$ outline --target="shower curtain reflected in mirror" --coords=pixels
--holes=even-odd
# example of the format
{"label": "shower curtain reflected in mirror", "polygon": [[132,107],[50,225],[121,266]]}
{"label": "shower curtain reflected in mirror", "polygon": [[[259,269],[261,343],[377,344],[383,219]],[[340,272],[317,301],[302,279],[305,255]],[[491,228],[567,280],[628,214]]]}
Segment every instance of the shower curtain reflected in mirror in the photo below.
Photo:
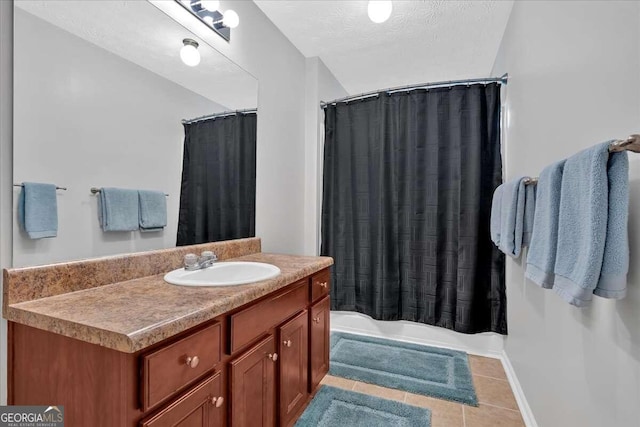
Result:
{"label": "shower curtain reflected in mirror", "polygon": [[185,137],[177,244],[178,246],[255,236],[256,145],[256,129],[257,117],[256,113],[240,113],[185,124]]}
{"label": "shower curtain reflected in mirror", "polygon": [[325,113],[325,141],[322,220],[322,255],[334,257],[331,310],[357,311],[381,320],[408,320],[448,328],[462,333],[495,332],[507,334],[504,274],[504,257],[491,242],[489,230],[492,193],[502,180],[500,145],[500,85],[494,83],[395,93],[327,106]]}

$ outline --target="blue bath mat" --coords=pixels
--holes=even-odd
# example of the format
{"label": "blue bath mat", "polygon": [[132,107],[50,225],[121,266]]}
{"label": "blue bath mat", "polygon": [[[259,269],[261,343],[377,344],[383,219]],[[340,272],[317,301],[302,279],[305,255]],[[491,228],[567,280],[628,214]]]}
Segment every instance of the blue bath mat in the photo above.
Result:
{"label": "blue bath mat", "polygon": [[331,333],[330,371],[331,375],[409,392],[458,402],[474,406],[478,405],[475,391],[466,353],[458,351],[395,341],[372,337],[342,333]]}
{"label": "blue bath mat", "polygon": [[322,386],[296,423],[294,427],[335,427],[339,426],[358,427],[387,427],[391,426],[408,427],[431,427],[431,415],[429,410],[412,406],[399,402],[380,398],[329,386]]}

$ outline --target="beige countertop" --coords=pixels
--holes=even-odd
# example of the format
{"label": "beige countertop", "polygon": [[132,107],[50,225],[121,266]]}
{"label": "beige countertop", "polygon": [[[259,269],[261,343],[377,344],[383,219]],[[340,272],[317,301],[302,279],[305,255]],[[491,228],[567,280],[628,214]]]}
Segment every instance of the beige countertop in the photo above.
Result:
{"label": "beige countertop", "polygon": [[163,274],[153,275],[12,304],[4,306],[4,317],[8,320],[128,353],[136,352],[284,287],[298,280],[332,265],[334,261],[328,257],[313,257],[271,254],[262,252],[229,259],[225,261],[248,261],[265,262],[278,266],[282,273],[275,278],[251,284],[229,287],[209,287],[205,288],[177,286],[166,283],[163,279]]}

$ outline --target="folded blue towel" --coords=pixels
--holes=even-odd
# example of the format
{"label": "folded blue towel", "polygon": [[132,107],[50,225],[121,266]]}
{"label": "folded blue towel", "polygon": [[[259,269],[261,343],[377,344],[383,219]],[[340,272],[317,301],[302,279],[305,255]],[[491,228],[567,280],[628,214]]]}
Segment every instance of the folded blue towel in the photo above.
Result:
{"label": "folded blue towel", "polygon": [[494,192],[492,202],[490,222],[490,233],[491,239],[498,248],[500,245],[501,222],[502,216],[501,209],[502,211],[502,198],[504,186],[503,185],[499,185]]}
{"label": "folded blue towel", "polygon": [[[610,142],[606,142],[582,151],[566,160],[562,181],[558,231],[558,245],[554,270],[555,276],[554,290],[568,303],[580,307],[587,305],[592,298],[593,293],[601,278],[601,272],[605,271],[602,281],[603,288],[599,292],[607,295],[609,289],[622,292],[626,286],[628,248],[626,239],[616,242],[612,239],[619,238],[623,231],[626,236],[626,224],[628,203],[621,199],[628,198],[628,189],[625,184],[628,180],[628,167],[625,153],[611,155],[615,167],[610,177],[608,173],[609,149]],[[610,184],[612,188],[612,204],[609,204],[609,188]],[[607,249],[609,253],[605,255],[605,243],[611,243]],[[612,223],[610,227],[608,219],[611,210]],[[603,262],[606,257],[608,264],[603,270]],[[614,228],[608,236],[608,228]]]}
{"label": "folded blue towel", "polygon": [[607,298],[620,299],[626,297],[627,281],[627,275],[629,263],[628,223],[629,189],[628,174],[629,166],[627,152],[610,153],[608,164],[608,210],[606,236],[603,261],[598,283],[594,291],[596,295]]}
{"label": "folded blue towel", "polygon": [[18,207],[18,219],[20,224],[23,229],[31,239],[36,239],[53,237],[57,236],[58,223],[56,186],[51,184],[24,182],[19,196]]}
{"label": "folded blue towel", "polygon": [[528,247],[531,241],[534,220],[536,201],[536,184],[530,184],[525,186],[525,202],[524,211],[523,228],[522,247]]}
{"label": "folded blue towel", "polygon": [[142,232],[161,231],[167,224],[167,212],[166,197],[164,192],[145,190],[138,191],[139,203],[139,227]]}
{"label": "folded blue towel", "polygon": [[138,229],[139,223],[139,212],[138,191],[125,189],[113,188],[101,188],[98,199],[99,203],[98,210],[100,223],[103,231],[133,231]]}
{"label": "folded blue towel", "polygon": [[525,209],[525,187],[524,180],[527,177],[521,177],[510,181],[501,185],[502,189],[500,213],[500,227],[498,248],[507,255],[515,258],[519,258],[523,245]]}
{"label": "folded blue towel", "polygon": [[554,284],[554,269],[556,257],[558,234],[558,218],[560,203],[562,179],[565,159],[546,167],[540,174],[536,187],[536,204],[533,222],[533,229],[527,257],[526,277],[543,288],[552,288]]}

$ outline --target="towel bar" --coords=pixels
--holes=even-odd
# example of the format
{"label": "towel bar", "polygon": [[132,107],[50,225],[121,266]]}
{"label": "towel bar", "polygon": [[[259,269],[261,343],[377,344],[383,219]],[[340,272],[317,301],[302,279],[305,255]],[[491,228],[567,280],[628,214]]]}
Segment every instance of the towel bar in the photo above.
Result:
{"label": "towel bar", "polygon": [[[66,191],[67,189],[66,187],[62,187],[56,186],[56,190],[62,190]],[[14,187],[22,187],[25,185],[21,184],[13,184]]]}
{"label": "towel bar", "polygon": [[[93,195],[94,193],[94,195],[100,192],[101,190],[100,188],[92,187],[90,190]],[[169,197],[169,194],[165,193],[165,196]]]}

